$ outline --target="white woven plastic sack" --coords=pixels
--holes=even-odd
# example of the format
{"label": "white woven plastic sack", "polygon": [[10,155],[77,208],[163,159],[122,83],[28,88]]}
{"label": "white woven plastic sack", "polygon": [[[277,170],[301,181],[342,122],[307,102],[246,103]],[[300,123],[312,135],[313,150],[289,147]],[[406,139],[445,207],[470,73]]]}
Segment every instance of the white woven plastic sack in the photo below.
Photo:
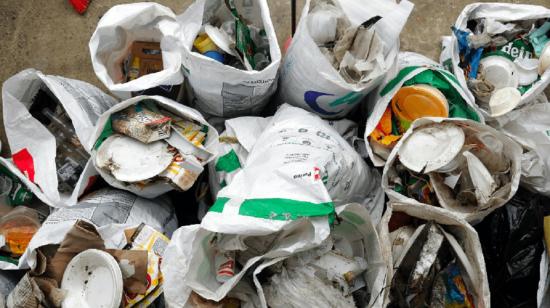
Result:
{"label": "white woven plastic sack", "polygon": [[[415,202],[400,201],[389,203],[378,227],[378,231],[388,269],[388,276],[384,304],[386,307],[390,302],[390,292],[391,284],[397,268],[395,264],[399,261],[393,259],[392,254],[396,255],[397,259],[406,252],[407,243],[396,242],[392,243],[389,233],[388,224],[393,213],[397,212],[401,212],[414,218],[422,220],[426,222],[432,221],[443,227],[444,230],[456,238],[452,246],[460,246],[461,250],[454,247],[455,253],[461,254],[459,264],[469,291],[474,296],[474,303],[476,307],[485,308],[490,307],[490,293],[484,258],[478,235],[475,229],[460,217],[453,213],[440,208],[429,206],[425,206]],[[400,254],[393,251],[395,249],[394,245],[398,245],[403,247]],[[467,260],[467,262],[460,262],[463,260]]]}
{"label": "white woven plastic sack", "polygon": [[[307,0],[303,9],[300,20],[290,46],[285,56],[282,66],[280,88],[281,101],[307,109],[318,114],[324,118],[342,118],[361,102],[366,95],[382,82],[384,75],[380,75],[373,79],[363,83],[351,84],[345,81],[321,51],[313,39],[308,28],[308,20],[310,8],[312,2]],[[399,49],[399,35],[413,8],[413,4],[406,0],[399,3],[389,0],[372,0],[368,1],[352,0],[336,0],[336,5],[340,7],[353,26],[357,26],[369,19],[378,15],[382,17],[374,26],[376,32],[384,43],[383,62],[383,69],[384,73],[391,69],[396,60]]]}
{"label": "white woven plastic sack", "polygon": [[[434,207],[431,205],[421,203],[394,190],[390,185],[390,177],[397,177],[395,165],[399,155],[399,150],[404,142],[418,129],[423,126],[435,123],[452,123],[460,127],[466,127],[470,128],[475,132],[485,132],[497,138],[503,145],[502,154],[504,159],[510,160],[509,170],[506,171],[510,173],[510,182],[502,184],[502,186],[491,195],[489,202],[483,207],[465,207],[461,205],[450,194],[443,191],[440,196],[436,189],[436,194],[441,207],[457,216],[473,224],[477,223],[494,210],[502,206],[512,198],[518,189],[521,175],[521,159],[522,149],[515,141],[501,132],[497,131],[491,127],[471,120],[447,118],[422,118],[414,121],[409,129],[403,136],[396,145],[389,156],[383,171],[382,180],[382,186],[391,201],[395,201],[419,204],[426,207]],[[432,180],[430,180],[432,185],[432,190],[434,185]],[[404,182],[402,186],[407,186]]]}
{"label": "white woven plastic sack", "polygon": [[[138,92],[159,86],[165,86],[180,85],[183,81],[183,76],[181,72],[181,52],[183,37],[183,33],[174,13],[171,9],[156,3],[137,3],[117,5],[108,10],[99,21],[97,27],[90,40],[89,45],[93,67],[96,75],[110,91],[122,99],[130,98],[132,92]],[[135,41],[159,42],[162,50],[163,70],[158,72],[145,75],[125,83],[122,69],[122,65],[128,54],[131,44]]]}
{"label": "white woven plastic sack", "polygon": [[[165,251],[161,268],[165,281],[163,286],[165,299],[168,307],[181,307],[188,306],[189,297],[192,291],[207,299],[218,301],[222,299],[236,287],[240,285],[245,274],[254,266],[268,260],[289,255],[316,247],[329,235],[330,229],[327,219],[315,217],[308,219],[302,219],[293,221],[281,228],[276,242],[274,242],[267,252],[251,257],[236,274],[224,283],[219,283],[216,279],[216,271],[214,263],[215,248],[209,244],[217,233],[206,230],[199,225],[183,226],[174,232],[172,239]],[[245,240],[250,240],[255,235],[242,233],[241,235],[233,235],[234,242],[244,243]],[[259,307],[256,305],[248,305],[244,307]],[[241,221],[245,225],[248,221]]]}
{"label": "white woven plastic sack", "polygon": [[332,128],[317,116],[302,109],[284,104],[280,107],[256,142],[245,163],[245,167],[234,176],[231,183],[219,192],[215,203],[203,219],[201,226],[209,231],[233,234],[245,234],[256,235],[267,234],[277,231],[293,220],[303,217],[326,217],[334,212],[334,207],[352,202],[362,202],[369,193],[376,190],[376,181],[372,179],[371,171],[356,151]]}
{"label": "white woven plastic sack", "polygon": [[[218,150],[218,133],[202,116],[199,112],[191,108],[164,97],[158,96],[136,96],[120,103],[103,113],[97,122],[94,133],[90,139],[89,148],[93,150],[90,163],[94,165],[97,152],[99,139],[104,137],[104,131],[111,119],[111,115],[130,106],[135,105],[144,100],[153,100],[159,107],[185,119],[193,120],[209,127],[208,133],[204,142],[204,149],[211,154],[207,160],[200,162],[202,167],[215,158]],[[136,183],[126,183],[119,181],[108,172],[96,166],[97,171],[102,177],[106,181],[113,187],[130,191],[142,197],[153,198],[174,189],[174,186],[167,181],[163,182],[158,181],[146,186],[140,185]]]}
{"label": "white woven plastic sack", "polygon": [[[499,22],[505,22],[538,19],[545,19],[550,18],[550,9],[541,6],[520,4],[494,3],[473,3],[465,7],[458,17],[454,25],[457,29],[465,29],[469,20],[483,18],[489,18]],[[453,72],[462,86],[466,90],[472,101],[475,101],[474,94],[467,88],[467,81],[464,75],[464,71],[458,66],[460,61],[457,38],[453,35],[450,47],[451,51]],[[537,82],[526,92],[522,95],[521,100],[517,108],[535,99],[550,83],[550,70],[546,70]],[[487,121],[491,117],[486,110],[480,109]]]}
{"label": "white woven plastic sack", "polygon": [[36,261],[36,249],[42,246],[53,244],[59,244],[77,221],[82,220],[88,221],[96,227],[98,232],[105,243],[106,248],[117,249],[122,249],[127,243],[124,230],[136,227],[143,223],[170,237],[177,228],[178,224],[174,208],[168,198],[148,199],[141,198],[131,193],[110,188],[106,188],[87,195],[74,207],[59,209],[51,214],[43,223],[41,227],[32,239],[20,260],[21,268],[34,268]]}
{"label": "white woven plastic sack", "polygon": [[[465,91],[458,83],[455,77],[444,69],[443,67],[432,60],[422,55],[411,52],[400,52],[397,61],[397,70],[388,73],[386,77],[374,95],[369,96],[368,100],[369,114],[366,125],[364,139],[369,157],[375,166],[380,167],[385,165],[385,158],[375,153],[369,141],[369,136],[375,129],[395,94],[400,90],[404,83],[421,73],[430,70],[437,72],[460,94],[466,104],[472,108],[479,118],[483,123],[483,117],[475,105],[474,101],[469,98]],[[405,74],[401,73],[411,67],[418,67]]]}
{"label": "white woven plastic sack", "polygon": [[498,122],[494,124],[502,131],[519,143],[523,148],[521,167],[522,176],[521,179],[521,185],[550,197],[550,104],[542,93],[537,99],[496,119]]}
{"label": "white woven plastic sack", "polygon": [[76,134],[80,142],[85,148],[93,132],[94,126],[101,114],[117,103],[114,99],[97,88],[85,82],[52,75],[45,75],[39,71],[32,69],[27,69],[13,76],[4,82],[2,89],[3,113],[6,134],[14,163],[25,176],[41,190],[43,194],[35,193],[38,197],[43,196],[49,200],[45,202],[54,207],[63,207],[76,204],[77,199],[97,174],[92,165],[88,161],[72,194],[63,194],[59,192],[56,164],[56,139],[48,129],[30,114],[29,110],[33,103],[33,99],[40,88],[47,89],[55,96],[71,119]]}
{"label": "white woven plastic sack", "polygon": [[[214,199],[221,188],[231,183],[235,174],[243,168],[249,153],[271,119],[271,117],[240,117],[225,121],[225,129],[220,136],[219,156],[215,160],[209,167],[210,174],[209,179],[210,190]],[[356,123],[347,119],[333,121],[326,121],[326,123],[335,129],[347,142],[351,144],[354,137],[356,137],[358,128]]]}
{"label": "white woven plastic sack", "polygon": [[183,14],[178,16],[185,38],[182,51],[182,58],[184,74],[191,89],[190,97],[191,105],[206,114],[223,117],[257,114],[265,107],[277,87],[277,77],[281,56],[268,5],[266,0],[234,0],[238,11],[246,21],[259,28],[265,30],[269,43],[271,62],[267,67],[260,71],[252,70],[241,70],[224,64],[193,51],[193,43],[200,31],[203,24],[208,23],[211,18],[221,17],[223,21],[233,19],[223,0],[199,0],[191,4]]}

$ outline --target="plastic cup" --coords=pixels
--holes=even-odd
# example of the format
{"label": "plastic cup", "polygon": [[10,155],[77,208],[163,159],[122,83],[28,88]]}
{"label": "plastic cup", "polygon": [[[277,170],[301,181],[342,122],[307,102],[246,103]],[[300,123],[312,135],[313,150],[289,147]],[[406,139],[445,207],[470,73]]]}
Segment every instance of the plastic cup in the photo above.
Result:
{"label": "plastic cup", "polygon": [[480,64],[481,68],[481,72],[487,82],[491,83],[495,88],[495,90],[501,89],[506,87],[510,87],[517,88],[519,84],[519,80],[518,75],[515,64],[510,60],[504,57],[500,56],[491,56],[481,59]]}
{"label": "plastic cup", "polygon": [[67,295],[62,304],[62,308],[77,307],[91,307],[118,308],[122,300],[123,288],[123,282],[121,270],[116,260],[110,255],[103,251],[95,249],[89,249],[75,256],[68,264],[64,273],[60,288],[67,291]]}

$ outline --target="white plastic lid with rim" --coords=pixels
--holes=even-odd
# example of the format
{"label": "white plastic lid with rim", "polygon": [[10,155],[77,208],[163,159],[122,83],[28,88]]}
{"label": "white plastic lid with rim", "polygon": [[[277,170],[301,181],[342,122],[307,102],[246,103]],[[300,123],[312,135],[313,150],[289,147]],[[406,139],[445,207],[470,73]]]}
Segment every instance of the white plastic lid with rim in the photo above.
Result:
{"label": "white plastic lid with rim", "polygon": [[63,276],[61,284],[61,288],[67,291],[67,295],[63,301],[62,308],[83,307],[118,308],[122,299],[123,289],[123,280],[120,268],[116,260],[109,254],[103,251],[95,249],[89,249],[78,254],[69,262]]}
{"label": "white plastic lid with rim", "polygon": [[464,144],[465,138],[465,134],[461,128],[451,123],[439,123],[415,130],[403,143],[398,151],[400,161],[404,166],[413,171],[427,173],[435,171],[449,164],[460,152]]}
{"label": "white plastic lid with rim", "polygon": [[537,59],[518,58],[514,61],[518,74],[519,85],[525,86],[533,83],[537,80],[538,76],[537,69],[539,65],[539,60]]}
{"label": "white plastic lid with rim", "polygon": [[494,86],[496,90],[507,87],[512,87],[517,88],[519,84],[518,74],[514,62],[504,57],[500,56],[489,56],[480,60],[481,71],[483,75],[485,80],[490,83]]}
{"label": "white plastic lid with rim", "polygon": [[539,64],[538,71],[539,75],[543,75],[545,71],[550,68],[550,42],[547,42],[539,58]]}
{"label": "white plastic lid with rim", "polygon": [[517,88],[511,87],[507,87],[494,91],[491,97],[489,104],[490,112],[491,116],[496,117],[501,116],[513,110],[521,101],[521,94]]}
{"label": "white plastic lid with rim", "polygon": [[227,53],[234,56],[238,56],[238,55],[233,47],[235,43],[229,36],[226,32],[221,29],[208,24],[205,27],[205,31],[214,44],[222,50]]}
{"label": "white plastic lid with rim", "polygon": [[119,181],[128,182],[135,182],[149,179],[159,174],[167,168],[171,163],[173,159],[173,155],[168,152],[168,144],[163,141],[157,141],[147,144],[126,136],[120,135],[112,135],[104,141],[98,150],[95,158],[97,167],[110,170],[112,175]]}

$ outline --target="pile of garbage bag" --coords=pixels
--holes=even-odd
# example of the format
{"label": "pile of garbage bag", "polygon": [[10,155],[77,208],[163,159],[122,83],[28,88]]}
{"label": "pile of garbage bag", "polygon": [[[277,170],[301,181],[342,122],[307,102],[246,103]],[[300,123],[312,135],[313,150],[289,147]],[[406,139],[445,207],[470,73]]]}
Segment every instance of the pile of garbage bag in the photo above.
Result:
{"label": "pile of garbage bag", "polygon": [[282,55],[267,0],[197,0],[177,12],[154,2],[116,5],[103,14],[88,44],[94,72],[111,95],[88,83],[27,68],[4,82],[2,88],[3,119],[8,143],[0,162],[0,308],[79,307],[274,307],[545,307],[550,305],[550,130],[550,106],[544,91],[550,83],[550,8],[521,4],[475,3],[465,7],[442,41],[440,64],[420,54],[399,51],[399,37],[415,5],[406,0],[306,0],[297,28]]}

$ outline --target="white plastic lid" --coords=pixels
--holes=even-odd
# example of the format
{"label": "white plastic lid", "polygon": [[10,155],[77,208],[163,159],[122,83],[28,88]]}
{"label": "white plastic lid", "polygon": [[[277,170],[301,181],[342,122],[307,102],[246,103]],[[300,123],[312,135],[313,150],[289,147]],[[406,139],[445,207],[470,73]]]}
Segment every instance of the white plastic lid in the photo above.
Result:
{"label": "white plastic lid", "polygon": [[480,63],[482,72],[485,80],[492,84],[495,88],[495,90],[507,87],[512,87],[517,88],[519,84],[518,75],[515,64],[510,60],[504,57],[500,56],[490,56],[485,58],[481,59]]}
{"label": "white plastic lid", "polygon": [[447,165],[458,155],[461,150],[465,140],[465,135],[462,129],[451,123],[440,123],[421,128],[416,130],[406,139],[398,150],[399,158],[404,166],[413,171],[418,172],[429,173]]}
{"label": "white plastic lid", "polygon": [[539,65],[539,59],[534,59],[518,58],[514,61],[518,74],[519,85],[529,85],[533,83],[537,80],[538,76],[537,70]]}
{"label": "white plastic lid", "polygon": [[511,111],[520,103],[521,99],[521,94],[517,88],[513,87],[507,87],[494,91],[489,102],[489,105],[491,116],[496,117],[501,116]]}
{"label": "white plastic lid", "polygon": [[548,69],[550,68],[550,42],[548,42],[545,46],[539,58],[539,62],[538,73],[541,75]]}
{"label": "white plastic lid", "polygon": [[67,295],[62,304],[62,308],[77,307],[87,307],[118,308],[122,299],[123,289],[123,280],[120,268],[116,260],[110,255],[103,251],[95,249],[89,249],[75,256],[68,264],[63,276],[61,284],[61,288],[67,291]]}
{"label": "white plastic lid", "polygon": [[214,44],[222,50],[227,53],[234,56],[238,56],[234,48],[232,47],[235,43],[229,36],[226,32],[218,28],[208,24],[205,27],[205,31]]}
{"label": "white plastic lid", "polygon": [[95,162],[97,167],[110,170],[112,175],[119,181],[130,182],[135,182],[149,179],[159,174],[167,168],[171,163],[173,159],[173,155],[168,152],[168,144],[163,141],[157,141],[147,144],[141,142],[133,138],[121,135],[112,135],[104,141],[97,152]]}

